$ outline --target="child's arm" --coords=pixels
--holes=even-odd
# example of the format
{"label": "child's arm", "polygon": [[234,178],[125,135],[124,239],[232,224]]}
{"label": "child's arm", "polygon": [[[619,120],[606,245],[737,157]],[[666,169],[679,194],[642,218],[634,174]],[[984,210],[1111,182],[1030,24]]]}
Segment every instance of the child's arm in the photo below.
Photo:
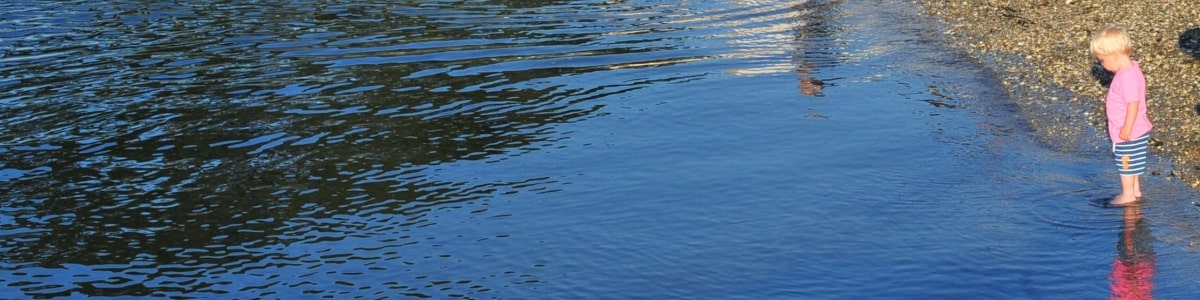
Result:
{"label": "child's arm", "polygon": [[1138,112],[1139,106],[1139,102],[1130,102],[1127,107],[1125,119],[1124,124],[1121,129],[1119,137],[1124,141],[1129,141],[1131,138],[1131,132]]}

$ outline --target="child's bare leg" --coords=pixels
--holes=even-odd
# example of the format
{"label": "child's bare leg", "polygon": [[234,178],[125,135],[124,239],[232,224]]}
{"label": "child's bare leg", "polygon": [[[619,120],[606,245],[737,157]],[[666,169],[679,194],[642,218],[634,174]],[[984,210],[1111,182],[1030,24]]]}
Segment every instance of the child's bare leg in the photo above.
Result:
{"label": "child's bare leg", "polygon": [[1137,201],[1137,198],[1134,193],[1135,185],[1137,181],[1137,176],[1121,176],[1122,193],[1114,197],[1110,204],[1117,205],[1121,205],[1131,203]]}
{"label": "child's bare leg", "polygon": [[1142,193],[1140,187],[1140,175],[1135,175],[1133,180],[1133,193],[1135,197],[1140,199],[1142,197]]}

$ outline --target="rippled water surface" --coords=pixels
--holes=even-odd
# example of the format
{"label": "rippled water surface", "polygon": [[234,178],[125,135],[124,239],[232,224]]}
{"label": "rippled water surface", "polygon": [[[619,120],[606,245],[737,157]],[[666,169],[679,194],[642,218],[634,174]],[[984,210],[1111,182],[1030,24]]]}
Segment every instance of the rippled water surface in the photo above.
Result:
{"label": "rippled water surface", "polygon": [[1195,235],[1195,192],[1163,175],[1147,176],[1147,202],[1135,210],[1105,207],[1102,200],[1115,193],[1115,178],[1099,134],[1094,144],[1064,146],[1038,138],[988,72],[940,46],[937,35],[907,1],[768,0],[686,1],[34,1],[0,1],[0,241],[0,298],[139,296],[185,298],[553,298],[750,298],[850,299],[875,298],[1094,299],[1141,289],[1167,299],[1199,294],[1198,256],[1188,243]]}

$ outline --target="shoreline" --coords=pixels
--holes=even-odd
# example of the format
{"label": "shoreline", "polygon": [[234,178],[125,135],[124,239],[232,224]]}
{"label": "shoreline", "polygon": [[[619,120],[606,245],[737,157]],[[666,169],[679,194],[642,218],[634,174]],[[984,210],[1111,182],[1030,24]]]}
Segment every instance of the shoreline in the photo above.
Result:
{"label": "shoreline", "polygon": [[1200,143],[1200,101],[1192,98],[1200,94],[1200,80],[1185,74],[1200,74],[1200,55],[1183,48],[1192,46],[1189,34],[1198,33],[1200,8],[1183,0],[1166,0],[1151,11],[1135,3],[1113,3],[1096,0],[1070,0],[1053,4],[1032,0],[1003,1],[991,0],[941,1],[913,0],[920,11],[935,21],[950,46],[983,65],[994,73],[1041,139],[1062,151],[1098,143],[1077,140],[1090,138],[1107,139],[1106,134],[1102,135],[1105,125],[1103,101],[1106,90],[1091,73],[1094,62],[1087,47],[1091,33],[1105,24],[1116,24],[1127,29],[1135,45],[1134,57],[1139,61],[1146,75],[1150,117],[1155,125],[1151,145],[1151,153],[1170,163],[1170,170],[1147,170],[1149,176],[1165,176],[1167,180],[1181,180],[1193,189],[1200,189],[1200,147],[1189,147]]}

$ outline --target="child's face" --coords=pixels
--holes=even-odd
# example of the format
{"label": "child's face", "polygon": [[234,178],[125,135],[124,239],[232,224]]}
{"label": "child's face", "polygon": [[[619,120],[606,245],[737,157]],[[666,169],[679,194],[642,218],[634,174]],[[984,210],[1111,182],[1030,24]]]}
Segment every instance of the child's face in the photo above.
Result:
{"label": "child's face", "polygon": [[1118,56],[1114,55],[1094,54],[1094,56],[1098,59],[1105,70],[1112,72],[1116,72],[1117,70],[1116,57]]}

